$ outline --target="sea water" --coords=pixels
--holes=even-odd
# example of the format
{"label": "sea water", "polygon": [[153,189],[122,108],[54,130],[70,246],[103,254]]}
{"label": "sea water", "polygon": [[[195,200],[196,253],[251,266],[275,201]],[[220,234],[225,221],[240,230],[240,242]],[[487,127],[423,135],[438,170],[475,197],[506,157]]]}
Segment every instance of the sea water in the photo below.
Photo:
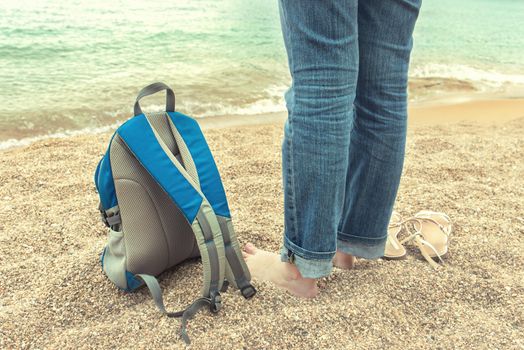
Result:
{"label": "sea water", "polygon": [[[23,144],[50,134],[55,136],[108,130],[131,115],[134,98],[140,88],[152,82],[162,81],[175,88],[177,110],[196,117],[209,117],[234,114],[248,115],[286,110],[282,96],[290,81],[280,27],[277,1],[213,0],[134,1],[114,0],[0,0],[0,148]],[[472,91],[503,92],[514,86],[524,86],[524,0],[425,0],[415,32],[410,76],[415,83],[410,89],[411,99],[428,98],[447,89],[449,82],[458,82]],[[163,96],[147,98],[144,109],[161,109]],[[424,84],[419,81],[434,80],[438,83]]]}

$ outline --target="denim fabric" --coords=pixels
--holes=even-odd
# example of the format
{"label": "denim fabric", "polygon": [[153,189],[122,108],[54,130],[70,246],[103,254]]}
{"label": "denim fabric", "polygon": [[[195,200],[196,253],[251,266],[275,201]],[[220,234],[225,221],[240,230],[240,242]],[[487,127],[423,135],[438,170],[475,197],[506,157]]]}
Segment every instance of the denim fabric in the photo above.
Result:
{"label": "denim fabric", "polygon": [[285,218],[284,246],[281,256],[282,260],[295,262],[303,277],[316,278],[329,274],[332,265],[331,261],[337,249],[356,256],[372,259],[382,256],[387,235],[387,227],[397,192],[403,165],[407,115],[407,74],[412,42],[412,34],[420,6],[420,0],[383,0],[379,1],[337,0],[308,1],[292,0],[280,0],[280,18],[293,83],[285,96],[288,113],[282,146]]}

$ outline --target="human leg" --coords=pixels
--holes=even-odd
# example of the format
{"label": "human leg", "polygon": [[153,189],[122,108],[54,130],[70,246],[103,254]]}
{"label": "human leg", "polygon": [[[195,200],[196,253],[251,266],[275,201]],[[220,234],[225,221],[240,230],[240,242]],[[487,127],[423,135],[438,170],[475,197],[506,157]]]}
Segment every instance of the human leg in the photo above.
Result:
{"label": "human leg", "polygon": [[332,268],[332,259],[336,250],[337,228],[343,204],[348,159],[350,124],[357,80],[358,55],[357,38],[357,0],[332,0],[314,1],[280,0],[280,6],[282,26],[292,79],[292,85],[286,96],[288,114],[283,145],[283,170],[285,217],[284,247],[281,253],[281,261],[294,263],[302,278],[313,279],[328,275]]}
{"label": "human leg", "polygon": [[337,247],[339,252],[369,259],[382,257],[387,236],[387,228],[400,181],[404,157],[407,117],[407,89],[409,60],[412,46],[412,34],[419,11],[421,0],[384,0],[382,1],[360,1],[358,11],[359,49],[360,63],[355,103],[355,111],[350,140],[344,207],[339,227]]}

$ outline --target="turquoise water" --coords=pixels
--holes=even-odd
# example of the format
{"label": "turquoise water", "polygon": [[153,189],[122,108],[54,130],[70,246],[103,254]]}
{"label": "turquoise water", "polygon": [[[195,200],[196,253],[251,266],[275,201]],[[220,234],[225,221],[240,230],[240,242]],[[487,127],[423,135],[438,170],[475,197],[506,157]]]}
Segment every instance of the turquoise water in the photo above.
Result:
{"label": "turquoise water", "polygon": [[[164,81],[175,88],[178,110],[197,117],[236,114],[245,115],[284,110],[282,95],[289,83],[286,58],[281,37],[276,1],[212,0],[159,1],[41,0],[1,0],[0,8],[0,149],[24,142],[19,140],[48,134],[86,132],[106,129],[130,116],[134,97],[142,86],[155,81]],[[416,29],[411,76],[416,79],[440,78],[466,81],[480,91],[499,92],[514,86],[524,86],[524,1],[510,0],[464,0],[459,2],[448,0],[425,0],[419,22]],[[149,98],[145,108],[161,108],[162,98]],[[412,97],[418,97],[416,87]]]}
{"label": "turquoise water", "polygon": [[478,87],[490,90],[495,90],[509,84],[524,85],[524,0],[464,0],[460,1],[444,0],[425,0],[414,35],[415,42],[411,75],[417,77],[428,77],[433,76],[457,79],[479,83]]}

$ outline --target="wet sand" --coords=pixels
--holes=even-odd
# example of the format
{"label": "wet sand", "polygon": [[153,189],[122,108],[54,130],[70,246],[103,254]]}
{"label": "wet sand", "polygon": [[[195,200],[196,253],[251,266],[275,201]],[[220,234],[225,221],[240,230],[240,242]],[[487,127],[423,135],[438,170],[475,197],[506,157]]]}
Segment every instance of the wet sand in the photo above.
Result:
{"label": "wet sand", "polygon": [[[320,281],[321,295],[313,300],[297,299],[266,283],[254,282],[260,292],[247,302],[233,289],[223,295],[224,309],[215,316],[203,311],[190,321],[189,332],[195,349],[360,349],[483,348],[522,349],[524,342],[524,140],[524,103],[521,99],[500,101],[478,101],[446,106],[423,106],[410,109],[410,122],[405,166],[396,208],[405,217],[425,208],[445,212],[453,219],[454,226],[445,267],[435,273],[414,248],[408,246],[408,259],[399,261],[358,260],[353,271],[334,270],[331,276]],[[110,133],[37,142],[27,147],[1,152],[0,168],[0,348],[185,348],[177,333],[180,321],[159,315],[146,289],[129,294],[119,291],[101,272],[98,256],[106,241],[106,230],[98,218],[97,197],[92,179],[96,164],[106,148]],[[235,227],[241,243],[251,241],[265,249],[276,251],[280,248],[283,225],[280,156],[283,114],[260,116],[248,126],[241,116],[202,121],[205,134],[213,151],[228,194]],[[181,309],[198,296],[201,280],[200,263],[185,263],[160,277],[168,309]]]}
{"label": "wet sand", "polygon": [[[503,123],[524,117],[524,99],[471,99],[471,96],[465,95],[457,95],[453,98],[438,98],[433,101],[427,101],[420,103],[412,103],[409,109],[409,116],[408,121],[410,126],[419,125],[433,125],[462,123],[495,124]],[[237,126],[266,124],[271,123],[283,123],[287,117],[287,113],[269,113],[245,117],[241,115],[223,116],[208,118],[202,118],[199,121],[203,129],[219,129]]]}

